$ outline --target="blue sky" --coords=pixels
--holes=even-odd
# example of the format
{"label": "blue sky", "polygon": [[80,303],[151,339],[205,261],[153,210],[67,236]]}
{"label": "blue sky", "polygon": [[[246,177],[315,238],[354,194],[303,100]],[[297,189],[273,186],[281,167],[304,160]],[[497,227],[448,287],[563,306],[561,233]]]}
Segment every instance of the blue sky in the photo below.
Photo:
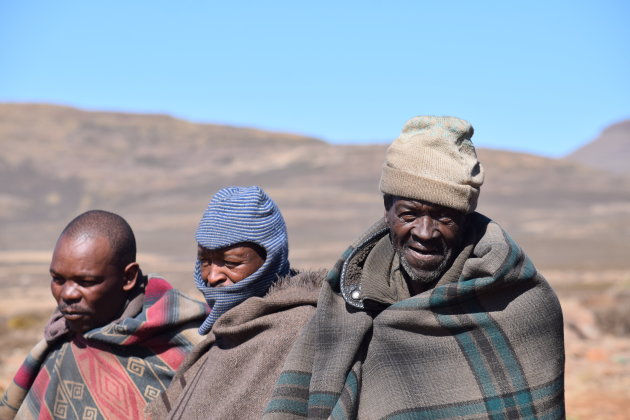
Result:
{"label": "blue sky", "polygon": [[475,145],[561,157],[594,138],[605,126],[630,116],[630,1],[529,1],[525,2],[471,1],[321,1],[315,2],[271,1],[58,1],[0,0],[0,101],[60,103],[90,109],[165,113],[193,121],[211,122],[309,134],[336,143],[383,142],[395,139],[406,120],[415,115],[455,115],[469,120],[475,126]]}

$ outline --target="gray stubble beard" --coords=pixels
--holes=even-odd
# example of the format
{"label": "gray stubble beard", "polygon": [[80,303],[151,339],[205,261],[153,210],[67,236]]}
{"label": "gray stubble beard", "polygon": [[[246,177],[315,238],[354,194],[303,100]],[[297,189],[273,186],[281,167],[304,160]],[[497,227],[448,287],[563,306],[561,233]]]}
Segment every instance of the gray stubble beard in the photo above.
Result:
{"label": "gray stubble beard", "polygon": [[409,280],[415,283],[419,283],[424,290],[435,284],[449,268],[452,263],[453,257],[453,250],[449,249],[443,259],[439,266],[429,273],[423,272],[419,272],[410,265],[403,255],[403,253],[398,250],[400,264],[409,278]]}

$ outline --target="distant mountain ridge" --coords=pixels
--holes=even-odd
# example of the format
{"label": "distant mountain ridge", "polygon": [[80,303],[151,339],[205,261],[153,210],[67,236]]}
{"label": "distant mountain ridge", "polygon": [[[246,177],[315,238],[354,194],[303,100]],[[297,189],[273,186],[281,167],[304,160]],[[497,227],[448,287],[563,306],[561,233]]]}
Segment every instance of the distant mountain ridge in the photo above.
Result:
{"label": "distant mountain ridge", "polygon": [[607,171],[618,173],[630,174],[630,163],[629,159],[630,153],[630,120],[624,120],[612,125],[608,127],[595,139],[567,156],[568,160],[574,161]]}
{"label": "distant mountain ridge", "polygon": [[[261,185],[279,203],[289,228],[291,262],[297,267],[328,267],[360,233],[383,214],[382,200],[377,186],[387,145],[334,145],[310,137],[245,128],[192,123],[167,116],[85,111],[56,105],[0,104],[0,252],[16,250],[50,251],[61,228],[78,213],[95,207],[121,213],[136,231],[141,252],[156,254],[154,265],[171,277],[188,278],[187,270],[194,253],[194,229],[212,194],[225,185]],[[630,247],[630,176],[603,171],[565,159],[552,159],[500,150],[477,149],[487,174],[477,210],[500,222],[525,249],[540,268],[629,267],[627,252]],[[186,268],[176,272],[174,266]]]}

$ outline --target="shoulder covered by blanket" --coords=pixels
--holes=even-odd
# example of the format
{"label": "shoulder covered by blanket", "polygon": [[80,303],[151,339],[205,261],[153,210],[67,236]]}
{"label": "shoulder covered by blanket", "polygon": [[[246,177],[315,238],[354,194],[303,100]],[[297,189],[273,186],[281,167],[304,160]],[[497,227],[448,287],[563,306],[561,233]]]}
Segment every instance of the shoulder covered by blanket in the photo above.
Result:
{"label": "shoulder covered by blanket", "polygon": [[152,419],[227,418],[260,418],[268,401],[287,354],[302,328],[314,314],[318,296],[325,277],[325,271],[317,272],[303,272],[277,280],[264,297],[251,297],[228,311],[219,318],[205,340],[194,348],[178,372],[170,387],[145,410]]}
{"label": "shoulder covered by blanket", "polygon": [[328,281],[323,287],[315,315],[289,354],[265,414],[268,419],[303,418],[487,418],[564,418],[564,353],[562,315],[558,300],[551,288],[516,243],[495,223],[476,212],[470,218],[465,258],[457,257],[460,267],[449,282],[439,281],[436,287],[372,313],[362,310],[352,299],[352,292],[357,286],[356,266],[350,269],[353,258],[389,233],[383,220],[374,226],[345,253],[328,275]]}
{"label": "shoulder covered by blanket", "polygon": [[[17,414],[19,418],[63,418],[67,419],[90,418],[115,418],[142,419],[144,406],[166,388],[185,356],[201,339],[197,332],[198,326],[207,315],[207,306],[182,294],[161,277],[150,275],[145,290],[130,303],[120,319],[80,335],[70,337],[65,334],[58,334],[53,341],[41,340],[29,354],[14,378],[0,403],[0,419],[11,419]],[[132,314],[127,311],[138,303]],[[58,319],[53,316],[52,323]]]}

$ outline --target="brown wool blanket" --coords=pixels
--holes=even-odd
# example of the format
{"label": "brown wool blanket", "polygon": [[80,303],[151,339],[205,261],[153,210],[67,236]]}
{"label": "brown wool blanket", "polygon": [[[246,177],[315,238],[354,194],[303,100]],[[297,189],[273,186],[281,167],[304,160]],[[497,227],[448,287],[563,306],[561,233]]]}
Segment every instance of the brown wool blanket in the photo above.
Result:
{"label": "brown wool blanket", "polygon": [[553,291],[519,247],[497,224],[477,213],[472,213],[463,249],[449,270],[435,287],[412,297],[404,297],[397,279],[397,254],[388,243],[388,228],[382,220],[347,250],[329,274],[319,299],[317,312],[289,354],[265,412],[265,419],[313,418],[318,419],[481,419],[489,418],[556,419],[564,418],[564,347],[561,309]]}
{"label": "brown wool blanket", "polygon": [[205,340],[194,348],[182,365],[170,387],[144,411],[151,419],[250,419],[261,418],[283,364],[284,360],[300,331],[314,313],[321,285],[326,272],[306,272],[278,280],[264,297],[252,297],[228,311],[219,318]]}

